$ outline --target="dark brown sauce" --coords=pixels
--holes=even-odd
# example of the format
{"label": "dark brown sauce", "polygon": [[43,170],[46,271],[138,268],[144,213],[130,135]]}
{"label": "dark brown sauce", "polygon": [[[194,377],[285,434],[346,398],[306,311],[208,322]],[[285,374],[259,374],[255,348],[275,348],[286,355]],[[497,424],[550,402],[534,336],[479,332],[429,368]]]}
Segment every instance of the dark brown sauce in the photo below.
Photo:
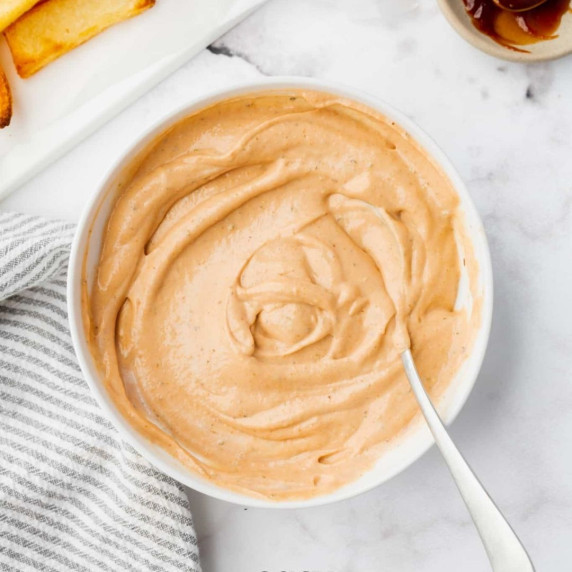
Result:
{"label": "dark brown sauce", "polygon": [[[510,49],[523,52],[528,51],[518,47],[557,37],[555,34],[563,16],[570,8],[571,0],[549,0],[540,6],[524,12],[510,12],[499,7],[491,0],[463,0],[466,9],[477,29],[490,37],[498,43]],[[516,5],[527,4],[525,2],[514,0]]]}

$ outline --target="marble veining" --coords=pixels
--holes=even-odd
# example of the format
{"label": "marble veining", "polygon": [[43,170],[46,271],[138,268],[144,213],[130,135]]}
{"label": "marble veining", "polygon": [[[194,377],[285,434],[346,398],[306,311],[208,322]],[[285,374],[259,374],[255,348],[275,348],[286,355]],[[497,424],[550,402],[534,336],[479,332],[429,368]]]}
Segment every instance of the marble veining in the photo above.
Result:
{"label": "marble veining", "polygon": [[[401,109],[433,136],[459,170],[483,218],[492,253],[495,282],[495,312],[489,349],[473,394],[451,430],[454,438],[526,544],[538,570],[568,572],[572,563],[572,310],[572,57],[549,63],[525,65],[503,62],[476,51],[457,36],[440,13],[435,2],[416,0],[272,0],[55,164],[2,203],[1,207],[75,220],[104,170],[142,128],[188,99],[206,91],[264,75],[292,74],[335,80],[372,93]],[[407,471],[368,494],[335,505],[301,511],[265,511],[233,506],[190,492],[205,572],[409,572],[455,570],[476,572],[488,569],[487,559],[463,505],[439,456],[433,449]]]}

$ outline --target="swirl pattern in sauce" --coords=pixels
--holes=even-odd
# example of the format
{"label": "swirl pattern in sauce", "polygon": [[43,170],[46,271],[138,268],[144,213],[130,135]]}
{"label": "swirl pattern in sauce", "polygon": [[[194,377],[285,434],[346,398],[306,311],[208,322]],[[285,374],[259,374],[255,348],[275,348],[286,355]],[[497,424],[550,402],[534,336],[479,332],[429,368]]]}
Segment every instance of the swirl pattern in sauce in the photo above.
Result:
{"label": "swirl pattern in sauce", "polygon": [[95,283],[84,305],[91,348],[114,402],[133,425],[194,471],[216,484],[252,495],[279,500],[303,498],[326,493],[356,479],[373,465],[385,448],[414,418],[417,408],[400,365],[399,352],[410,345],[431,394],[437,398],[448,385],[471,347],[480,318],[476,302],[471,313],[455,307],[464,256],[466,268],[475,267],[452,184],[419,146],[400,128],[363,105],[323,93],[296,90],[254,94],[220,102],[185,119],[160,137],[137,161],[137,170],[118,197],[107,224]]}

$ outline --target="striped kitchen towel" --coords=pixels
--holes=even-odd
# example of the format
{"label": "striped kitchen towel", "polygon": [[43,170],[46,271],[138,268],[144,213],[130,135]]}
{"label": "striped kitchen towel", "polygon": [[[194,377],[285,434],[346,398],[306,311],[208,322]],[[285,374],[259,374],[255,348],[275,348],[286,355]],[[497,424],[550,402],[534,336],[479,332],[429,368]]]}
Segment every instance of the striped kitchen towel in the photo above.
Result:
{"label": "striped kitchen towel", "polygon": [[100,410],[81,375],[72,346],[67,324],[65,272],[74,229],[72,225],[18,214],[0,213],[0,570],[85,571],[199,571],[198,548],[187,499],[181,485],[157,471],[122,440]]}

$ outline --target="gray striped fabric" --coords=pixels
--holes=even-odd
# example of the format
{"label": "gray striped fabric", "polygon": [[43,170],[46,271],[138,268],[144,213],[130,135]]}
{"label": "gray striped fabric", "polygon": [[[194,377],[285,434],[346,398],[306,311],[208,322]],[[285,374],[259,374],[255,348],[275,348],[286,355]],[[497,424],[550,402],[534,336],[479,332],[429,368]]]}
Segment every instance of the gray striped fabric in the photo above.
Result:
{"label": "gray striped fabric", "polygon": [[76,361],[68,330],[65,291],[65,273],[73,232],[73,225],[16,214],[0,213],[0,570],[85,571],[199,571],[198,548],[185,492],[179,484],[154,469],[127,444],[123,442],[99,409],[83,379]]}

